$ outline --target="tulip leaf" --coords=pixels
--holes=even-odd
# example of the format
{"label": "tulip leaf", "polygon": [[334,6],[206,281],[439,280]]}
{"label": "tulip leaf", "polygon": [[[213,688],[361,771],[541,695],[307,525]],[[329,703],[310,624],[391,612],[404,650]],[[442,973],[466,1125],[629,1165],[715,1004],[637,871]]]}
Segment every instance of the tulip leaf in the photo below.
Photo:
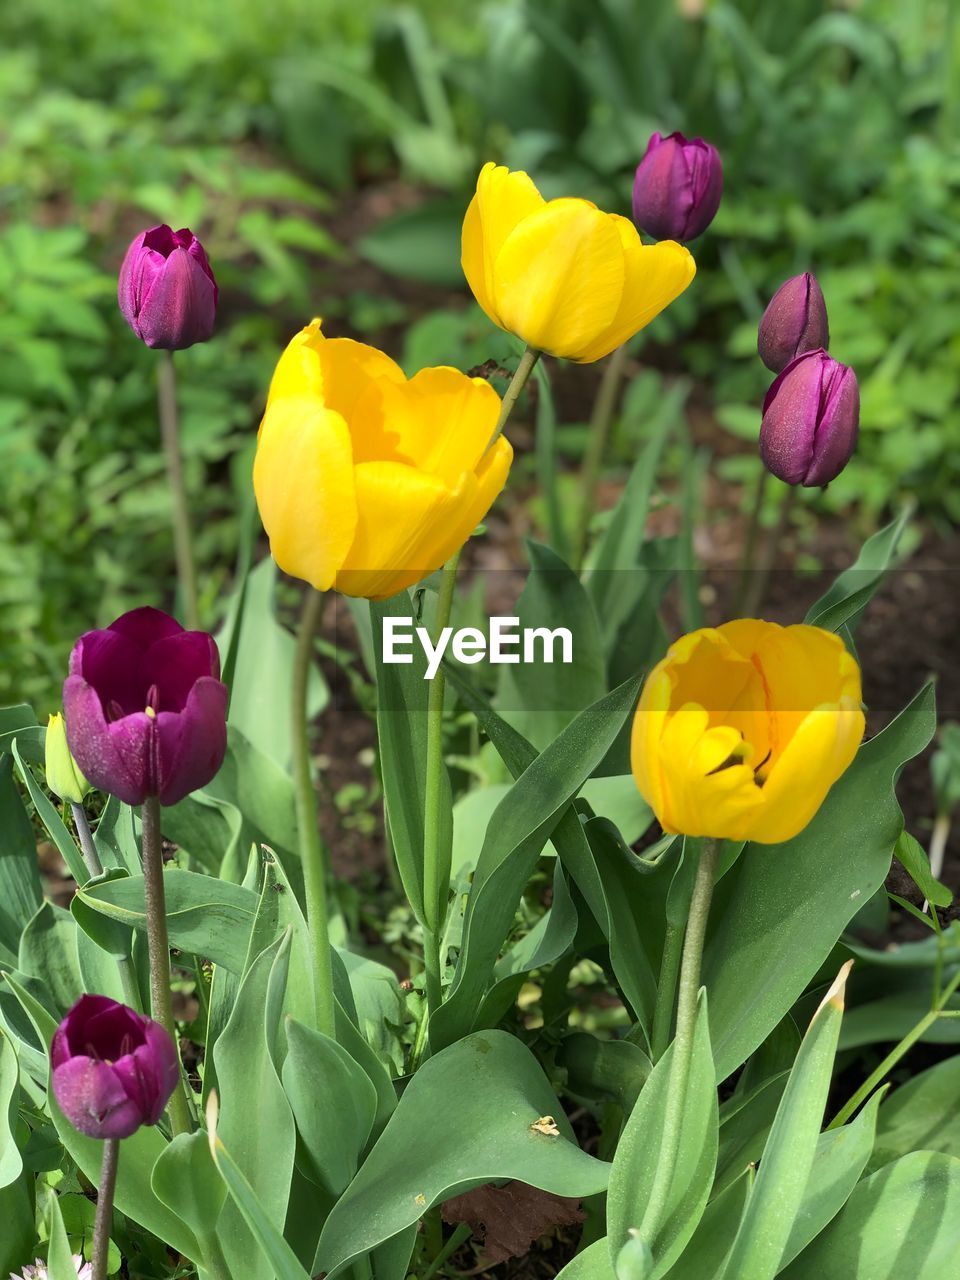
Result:
{"label": "tulip leaf", "polygon": [[854,631],[865,608],[882,583],[887,571],[895,557],[902,534],[912,514],[912,506],[906,505],[897,518],[866,540],[854,564],[841,573],[825,594],[813,604],[807,612],[804,622],[837,632],[845,626]]}
{"label": "tulip leaf", "polygon": [[[243,974],[251,930],[258,906],[258,896],[247,888],[195,872],[172,870],[164,873],[167,922],[171,946],[199,955],[238,974]],[[144,888],[142,875],[92,883],[78,893],[87,906],[130,928],[145,929]]]}
{"label": "tulip leaf", "polygon": [[720,1138],[714,1194],[720,1192],[737,1180],[748,1166],[759,1161],[787,1082],[788,1072],[784,1071],[767,1079],[734,1111],[724,1114],[725,1108],[721,1108]]}
{"label": "tulip leaf", "polygon": [[219,1247],[216,1243],[216,1226],[227,1192],[212,1159],[207,1134],[201,1131],[175,1136],[158,1159],[152,1171],[151,1185],[158,1198],[193,1230],[206,1258]]}
{"label": "tulip leaf", "polygon": [[[421,646],[412,644],[411,663],[384,663],[382,639],[385,618],[400,617],[418,622],[407,593],[402,593],[388,600],[369,604],[376,664],[378,741],[388,829],[404,890],[419,923],[425,924],[427,907],[423,899],[423,858],[424,838],[423,811],[426,783],[427,704],[430,685],[425,678],[426,660]],[[449,867],[452,838],[452,803],[448,772],[441,769],[439,865]],[[445,909],[448,891],[441,875],[442,904],[430,904],[431,916]]]}
{"label": "tulip leaf", "polygon": [[45,984],[54,1008],[61,1015],[66,1013],[84,991],[77,946],[77,926],[70,912],[45,901],[28,924],[21,938],[18,965],[20,971],[41,981]]}
{"label": "tulip leaf", "polygon": [[45,1213],[48,1240],[47,1267],[48,1280],[77,1280],[77,1270],[70,1245],[58,1195],[51,1189],[46,1196]]}
{"label": "tulip leaf", "polygon": [[914,837],[904,831],[898,840],[895,850],[895,856],[927,900],[935,906],[943,908],[949,907],[953,900],[953,892],[933,876],[927,854]]}
{"label": "tulip leaf", "polygon": [[859,1183],[838,1215],[781,1274],[784,1280],[819,1280],[834,1276],[849,1280],[942,1280],[954,1270],[960,1243],[960,1160],[939,1152],[915,1151],[892,1162]]}
{"label": "tulip leaf", "polygon": [[[848,962],[821,1002],[802,1041],[761,1159],[757,1177],[722,1274],[723,1280],[772,1280],[778,1271],[810,1182],[828,1093],[839,1034],[847,973],[852,962]],[[823,1205],[818,1201],[810,1212],[813,1218],[822,1213]],[[813,1188],[814,1195],[823,1188]]]}
{"label": "tulip leaf", "polygon": [[32,770],[23,760],[19,751],[16,739],[11,743],[11,750],[21,776],[43,826],[63,858],[71,874],[78,885],[83,885],[90,877],[79,848],[67,829],[55,807],[34,777]]}
{"label": "tulip leaf", "polygon": [[23,1170],[23,1161],[15,1139],[15,1133],[18,1111],[19,1083],[19,1067],[13,1043],[6,1035],[0,1033],[0,1190],[8,1186],[19,1178]]}
{"label": "tulip leaf", "polygon": [[[653,1258],[653,1267],[647,1274],[647,1280],[656,1280],[666,1274],[691,1237],[705,1209],[715,1173],[718,1144],[718,1109],[715,1072],[710,1047],[706,995],[702,992],[698,1005],[694,1040],[678,1143],[679,1153],[661,1218],[649,1226],[650,1236],[643,1241]],[[672,1045],[656,1064],[621,1134],[611,1172],[607,1201],[608,1246],[610,1263],[615,1267],[621,1250],[641,1224],[661,1157],[661,1145],[674,1051]]]}
{"label": "tulip leaf", "polygon": [[451,993],[431,1019],[430,1042],[433,1048],[445,1046],[474,1029],[477,1010],[489,985],[498,954],[511,925],[519,899],[542,850],[570,802],[603,759],[635,703],[638,680],[627,682],[581,713],[521,775],[496,810],[487,831],[466,906],[462,943]]}
{"label": "tulip leaf", "polygon": [[[489,1181],[516,1179],[555,1194],[579,1198],[598,1193],[606,1188],[610,1167],[577,1148],[567,1120],[539,1064],[527,1048],[514,1037],[498,1030],[471,1034],[425,1062],[410,1081],[384,1131],[325,1224],[312,1272],[333,1276],[351,1262],[410,1228],[434,1205]],[[558,1133],[541,1132],[536,1124],[545,1117],[554,1117]]]}
{"label": "tulip leaf", "polygon": [[[221,1104],[218,1133],[229,1146],[237,1166],[272,1223],[283,1223],[287,1212],[296,1143],[294,1119],[280,1082],[276,1058],[282,1002],[289,964],[291,935],[289,930],[256,958],[243,979],[232,1013],[213,1050]],[[248,1219],[248,1207],[239,1201],[226,1203],[217,1226],[229,1270],[247,1280],[274,1280],[263,1255],[251,1256],[251,1233],[256,1234]],[[226,1179],[233,1195],[235,1187]]]}
{"label": "tulip leaf", "polygon": [[12,775],[13,764],[12,757],[0,754],[0,962],[15,965],[22,932],[41,904],[43,897],[37,861],[36,842],[30,822]]}
{"label": "tulip leaf", "polygon": [[859,907],[883,884],[904,821],[894,793],[894,783],[904,763],[919,753],[931,739],[935,727],[934,690],[928,685],[882,732],[862,746],[853,764],[834,785],[813,821],[792,840],[777,846],[749,844],[717,886],[704,957],[704,982],[710,992],[713,1045],[719,1080],[733,1072],[774,1028],[812,980]]}
{"label": "tulip leaf", "polygon": [[94,835],[94,842],[104,868],[124,871],[130,875],[140,874],[141,866],[136,809],[111,796],[102,811]]}
{"label": "tulip leaf", "polygon": [[556,1280],[617,1280],[616,1273],[610,1261],[607,1238],[605,1237],[591,1243],[574,1257],[557,1275]]}
{"label": "tulip leaf", "polygon": [[[553,550],[532,540],[527,543],[531,569],[515,608],[521,634],[536,628],[545,638],[535,661],[502,665],[496,702],[500,713],[540,751],[549,745],[578,712],[600,699],[607,690],[606,667],[598,619],[591,599],[575,573]],[[552,632],[562,625],[571,632],[571,662],[563,662],[560,644],[552,641]]]}
{"label": "tulip leaf", "polygon": [[914,1149],[939,1151],[960,1158],[960,1055],[955,1055],[916,1075],[898,1088],[880,1109],[875,1147],[870,1159],[871,1169],[875,1169]]}
{"label": "tulip leaf", "polygon": [[735,1237],[753,1182],[753,1168],[746,1168],[721,1191],[714,1190],[703,1214],[681,1255],[668,1272],[668,1280],[716,1280]]}

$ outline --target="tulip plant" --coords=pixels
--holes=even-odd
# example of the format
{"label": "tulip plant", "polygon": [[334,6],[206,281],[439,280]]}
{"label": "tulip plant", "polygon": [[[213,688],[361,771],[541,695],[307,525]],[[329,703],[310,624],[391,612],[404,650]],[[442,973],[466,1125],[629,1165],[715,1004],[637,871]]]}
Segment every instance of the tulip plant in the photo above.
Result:
{"label": "tulip plant", "polygon": [[[279,355],[257,441],[251,484],[272,557],[242,573],[218,636],[145,604],[78,638],[64,670],[63,707],[43,729],[29,707],[0,709],[0,1274],[68,1280],[123,1275],[162,1280],[401,1280],[474,1272],[457,1257],[474,1228],[505,1258],[498,1221],[529,1242],[557,1223],[584,1223],[561,1263],[563,1280],[941,1280],[954,1273],[960,1238],[960,1155],[953,1117],[960,1059],[950,1056],[890,1094],[894,1071],[919,1039],[955,1040],[960,939],[941,913],[951,898],[905,827],[894,784],[936,729],[931,688],[867,738],[855,627],[893,559],[904,520],[879,533],[806,615],[781,626],[748,613],[704,625],[689,547],[647,533],[648,504],[666,428],[651,430],[618,505],[600,529],[582,512],[582,565],[537,542],[516,611],[530,644],[484,664],[469,545],[510,480],[511,416],[531,375],[549,392],[546,356],[585,365],[605,359],[584,492],[590,495],[633,336],[694,282],[693,240],[707,229],[722,196],[720,156],[703,140],[655,134],[636,174],[633,222],[576,197],[545,200],[527,174],[486,164],[463,220],[463,274],[485,314],[517,340],[515,373],[502,399],[486,379],[447,367],[406,375],[385,353],[310,322]],[[318,631],[330,596],[344,596],[373,694],[389,853],[413,923],[402,970],[357,929],[317,816],[323,787],[312,745]],[[758,470],[791,486],[827,484],[857,444],[856,375],[828,354],[826,301],[809,271],[782,286],[760,324],[758,351],[776,376],[758,419]],[[217,293],[197,237],[159,226],[135,239],[120,273],[120,306],[138,338],[167,352],[211,337]],[[863,943],[895,856],[926,903],[909,907],[930,936],[891,955]],[[43,893],[32,825],[39,822],[75,880],[67,909]],[[296,641],[273,612],[274,564],[297,583],[304,607]],[[182,607],[195,612],[187,521],[180,522]],[[669,634],[664,595],[679,575],[686,634]],[[398,657],[386,640],[399,622],[421,640]],[[870,1070],[853,1051],[876,1042],[889,1048]],[[567,636],[570,656],[550,661],[546,645]],[[169,437],[172,484],[181,485],[174,434]]]}

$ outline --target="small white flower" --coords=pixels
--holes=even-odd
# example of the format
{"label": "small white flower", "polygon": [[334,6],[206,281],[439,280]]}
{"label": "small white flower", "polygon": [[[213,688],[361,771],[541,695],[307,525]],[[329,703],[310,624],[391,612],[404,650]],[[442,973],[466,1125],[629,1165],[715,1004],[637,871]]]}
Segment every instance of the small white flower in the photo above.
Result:
{"label": "small white flower", "polygon": [[[48,1280],[49,1274],[46,1264],[38,1258],[34,1264],[25,1266],[21,1276],[10,1272],[10,1280]],[[73,1255],[73,1263],[76,1268],[78,1280],[91,1280],[92,1274],[92,1264],[83,1262],[81,1255]]]}

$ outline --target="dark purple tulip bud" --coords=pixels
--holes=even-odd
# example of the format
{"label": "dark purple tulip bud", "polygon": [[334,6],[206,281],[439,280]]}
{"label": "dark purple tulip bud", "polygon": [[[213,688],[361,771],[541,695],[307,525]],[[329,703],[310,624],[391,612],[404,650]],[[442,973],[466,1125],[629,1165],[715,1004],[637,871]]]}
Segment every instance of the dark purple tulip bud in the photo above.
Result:
{"label": "dark purple tulip bud", "polygon": [[763,362],[771,371],[778,373],[800,355],[829,346],[829,333],[827,313],[823,293],[813,273],[806,272],[789,279],[774,294],[763,315],[758,328],[758,352]]}
{"label": "dark purple tulip bud", "polygon": [[54,1034],[51,1049],[52,1088],[59,1107],[76,1130],[94,1139],[127,1138],[143,1125],[156,1125],[179,1080],[177,1052],[169,1034],[161,1025],[110,998],[97,995],[84,995],[69,1011]]}
{"label": "dark purple tulip bud", "polygon": [[715,147],[700,138],[689,140],[677,131],[665,138],[657,131],[650,138],[646,152],[636,172],[633,191],[633,217],[637,227],[657,240],[689,241],[695,239],[709,226],[719,208],[723,187],[723,175],[721,159]]}
{"label": "dark purple tulip bud", "polygon": [[166,223],[139,234],[129,247],[120,270],[118,285],[119,306],[130,327],[148,347],[175,350],[184,349],[210,338],[214,328],[218,289],[205,252],[199,240],[186,228],[174,232]]}
{"label": "dark purple tulip bud", "polygon": [[63,693],[67,740],[71,753],[90,784],[132,805],[140,805],[147,796],[158,796],[162,805],[172,805],[209,782],[220,768],[226,751],[227,688],[220,680],[220,656],[214,638],[204,631],[185,631],[176,620],[161,611],[146,606],[124,614],[105,630],[85,632],[73,647]]}
{"label": "dark purple tulip bud", "polygon": [[773,382],[765,397],[760,435],[760,451],[764,464],[776,476],[788,484],[813,487],[826,485],[842,471],[855,449],[859,426],[859,391],[855,372],[820,349],[800,356],[786,367]]}

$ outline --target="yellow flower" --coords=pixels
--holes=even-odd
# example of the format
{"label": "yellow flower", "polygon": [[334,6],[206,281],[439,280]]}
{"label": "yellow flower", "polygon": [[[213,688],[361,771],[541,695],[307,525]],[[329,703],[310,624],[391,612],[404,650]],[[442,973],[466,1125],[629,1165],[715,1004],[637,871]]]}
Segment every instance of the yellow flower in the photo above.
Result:
{"label": "yellow flower", "polygon": [[67,744],[65,724],[62,713],[58,712],[49,716],[45,740],[45,774],[48,789],[61,799],[78,805],[92,788],[73,758]]}
{"label": "yellow flower", "polygon": [[472,292],[491,320],[535,349],[580,362],[593,362],[608,354],[648,324],[689,285],[697,268],[687,248],[670,240],[645,246],[630,219],[602,212],[589,200],[568,198],[545,201],[528,175],[489,163],[482,168],[462,229],[462,266]]}
{"label": "yellow flower", "polygon": [[809,824],[831,787],[853,761],[864,732],[859,667],[837,635],[809,625],[782,626],[758,620],[746,619],[691,633],[678,640],[646,679],[632,729],[632,767],[639,789],[667,832],[771,843],[789,840]]}
{"label": "yellow flower", "polygon": [[317,319],[291,340],[276,366],[258,439],[253,481],[259,509],[275,560],[282,569],[324,591],[333,587],[349,595],[378,599],[391,596],[437,569],[464,544],[506,482],[513,449],[502,436],[488,449],[499,415],[500,399],[488,383],[447,367],[424,369],[408,380],[394,361],[373,347],[347,339],[325,339]]}

